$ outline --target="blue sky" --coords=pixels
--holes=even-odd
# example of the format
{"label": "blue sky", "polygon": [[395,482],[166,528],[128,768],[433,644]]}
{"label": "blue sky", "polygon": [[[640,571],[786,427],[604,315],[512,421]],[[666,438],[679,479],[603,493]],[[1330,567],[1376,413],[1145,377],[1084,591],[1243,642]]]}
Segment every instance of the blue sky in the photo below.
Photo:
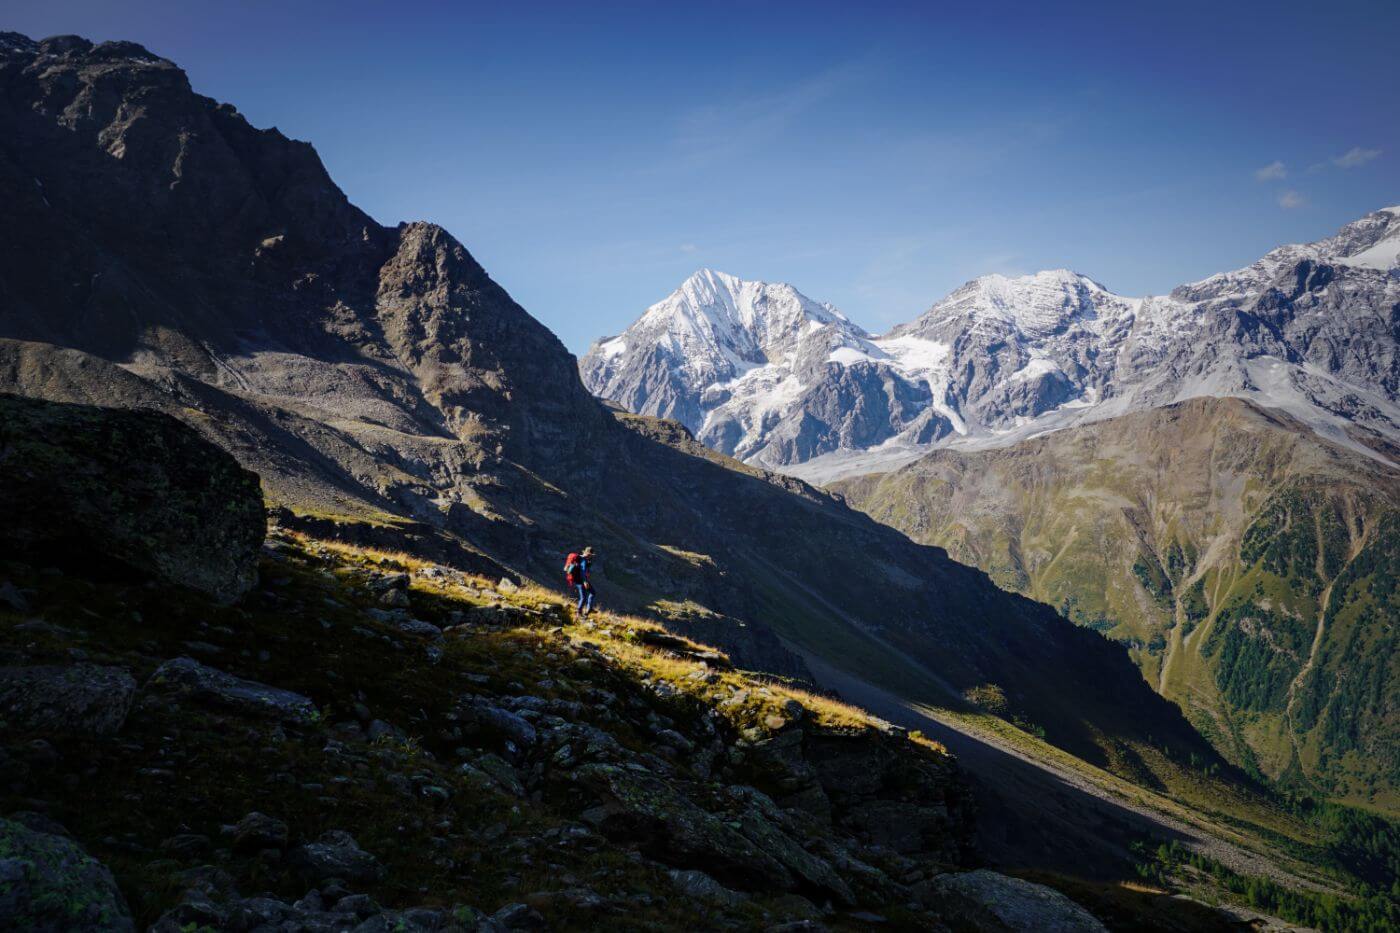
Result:
{"label": "blue sky", "polygon": [[38,37],[65,32],[138,41],[186,68],[197,91],[234,103],[253,122],[314,143],[341,188],[382,223],[425,218],[448,227],[522,304],[580,353],[594,337],[617,332],[699,266],[793,284],[877,332],[914,315],[976,274],[1072,267],[1125,294],[1161,293],[1181,282],[1247,263],[1279,242],[1316,238],[1371,210],[1400,201],[1400,2],[1330,3],[671,3],[171,2],[88,0],[6,0],[0,26]]}

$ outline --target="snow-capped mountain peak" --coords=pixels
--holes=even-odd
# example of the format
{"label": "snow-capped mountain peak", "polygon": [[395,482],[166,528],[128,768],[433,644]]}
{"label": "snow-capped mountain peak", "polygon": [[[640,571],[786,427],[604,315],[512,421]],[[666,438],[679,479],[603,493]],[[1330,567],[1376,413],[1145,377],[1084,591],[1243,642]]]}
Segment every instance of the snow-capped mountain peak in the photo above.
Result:
{"label": "snow-capped mountain peak", "polygon": [[813,301],[788,284],[745,280],[727,273],[705,268],[691,275],[668,297],[647,309],[640,322],[705,322],[701,327],[721,336],[737,331],[745,332],[755,343],[761,345],[771,338],[802,327],[813,321],[822,324],[839,322],[854,327],[847,318],[830,305]]}
{"label": "snow-capped mountain peak", "polygon": [[1055,269],[1014,277],[998,274],[984,275],[972,280],[935,304],[915,321],[891,330],[890,337],[912,334],[935,335],[961,323],[975,323],[982,327],[997,325],[1033,337],[1044,337],[1062,330],[1077,321],[1092,320],[1106,313],[1116,316],[1131,312],[1136,306],[1136,300],[1115,295],[1087,276],[1065,269]]}
{"label": "snow-capped mountain peak", "polygon": [[1386,271],[1396,265],[1400,232],[1400,207],[1381,209],[1345,225],[1334,235],[1314,242],[1289,244],[1276,248],[1245,268],[1213,275],[1199,281],[1180,286],[1172,292],[1173,297],[1187,301],[1238,298],[1257,293],[1283,270],[1305,260]]}
{"label": "snow-capped mountain peak", "polygon": [[[579,362],[583,378],[592,391],[642,413],[676,418],[699,433],[704,423],[702,393],[714,397],[719,386],[728,394],[748,393],[767,411],[796,385],[787,379],[794,371],[845,347],[860,352],[873,349],[865,332],[828,303],[814,301],[787,284],[747,280],[711,269],[701,269],[687,278],[674,292],[650,307],[623,334],[597,342]],[[746,374],[760,369],[759,377],[745,381]]]}

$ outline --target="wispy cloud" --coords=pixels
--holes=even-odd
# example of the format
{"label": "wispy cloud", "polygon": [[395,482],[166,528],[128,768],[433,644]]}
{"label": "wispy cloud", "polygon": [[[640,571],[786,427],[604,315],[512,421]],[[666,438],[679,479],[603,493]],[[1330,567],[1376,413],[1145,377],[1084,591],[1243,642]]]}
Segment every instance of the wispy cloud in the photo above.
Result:
{"label": "wispy cloud", "polygon": [[1256,180],[1263,182],[1277,180],[1281,180],[1287,177],[1287,171],[1283,161],[1276,160],[1258,169],[1254,172]]}
{"label": "wispy cloud", "polygon": [[1292,209],[1300,207],[1306,203],[1304,197],[1296,190],[1289,189],[1280,193],[1277,199],[1279,206],[1285,209]]}
{"label": "wispy cloud", "polygon": [[1381,149],[1372,149],[1360,147],[1353,147],[1345,153],[1332,159],[1332,164],[1340,168],[1349,169],[1363,165],[1378,157],[1381,153]]}
{"label": "wispy cloud", "polygon": [[990,174],[998,171],[999,164],[1028,152],[1054,145],[1065,134],[1073,119],[1047,110],[1004,113],[988,124],[972,127],[946,127],[899,137],[881,139],[878,153],[873,155],[892,177],[910,178],[909,188],[910,194],[921,194],[944,187],[951,176],[972,173]]}
{"label": "wispy cloud", "polygon": [[687,254],[693,254],[699,252],[699,246],[693,243],[687,243],[682,243],[679,247],[680,252]]}
{"label": "wispy cloud", "polygon": [[866,69],[863,63],[851,62],[818,73],[796,83],[772,92],[697,107],[680,116],[673,143],[685,164],[697,167],[737,156],[780,137],[794,121],[842,90],[863,79]]}

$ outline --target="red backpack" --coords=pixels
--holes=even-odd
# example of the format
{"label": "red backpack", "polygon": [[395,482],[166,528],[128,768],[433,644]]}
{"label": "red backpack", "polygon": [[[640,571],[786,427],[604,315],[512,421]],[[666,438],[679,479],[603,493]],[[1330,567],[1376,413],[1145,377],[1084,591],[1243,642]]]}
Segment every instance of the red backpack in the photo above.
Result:
{"label": "red backpack", "polygon": [[566,581],[571,586],[576,586],[582,582],[581,573],[580,555],[576,552],[570,552],[567,557],[563,568],[566,575]]}

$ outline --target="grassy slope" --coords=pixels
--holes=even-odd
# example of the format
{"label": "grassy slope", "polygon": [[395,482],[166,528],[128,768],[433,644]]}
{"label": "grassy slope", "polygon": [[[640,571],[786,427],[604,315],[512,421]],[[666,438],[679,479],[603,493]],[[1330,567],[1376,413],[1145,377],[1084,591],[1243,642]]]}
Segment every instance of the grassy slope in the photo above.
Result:
{"label": "grassy slope", "polygon": [[946,546],[953,556],[984,568],[1004,585],[1061,608],[1070,617],[1126,644],[1148,681],[1182,706],[1194,724],[1234,762],[1256,773],[1394,813],[1400,776],[1392,750],[1398,738],[1392,713],[1396,675],[1393,581],[1400,573],[1394,550],[1397,482],[1393,471],[1323,444],[1284,421],[1236,400],[1200,400],[1167,409],[1062,432],[1006,450],[972,453],[940,452],[902,471],[838,483],[849,502],[922,541]]}

